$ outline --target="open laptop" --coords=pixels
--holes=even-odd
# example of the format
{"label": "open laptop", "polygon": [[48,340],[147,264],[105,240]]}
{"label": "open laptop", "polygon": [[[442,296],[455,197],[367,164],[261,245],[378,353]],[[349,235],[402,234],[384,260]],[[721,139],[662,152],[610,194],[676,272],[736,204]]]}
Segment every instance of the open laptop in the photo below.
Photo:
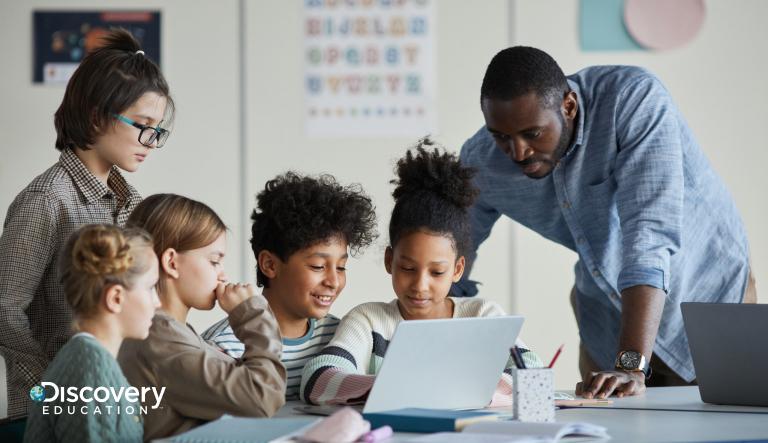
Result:
{"label": "open laptop", "polygon": [[701,397],[704,402],[725,405],[768,406],[768,384],[765,380],[768,368],[768,305],[748,304],[692,303],[681,303],[682,312]]}
{"label": "open laptop", "polygon": [[[362,412],[370,413],[409,407],[444,409],[468,409],[483,408],[489,403],[509,356],[509,349],[513,346],[523,324],[523,318],[518,316],[403,321],[397,327],[388,347],[383,363]],[[339,408],[307,405],[295,408],[304,413],[327,415]]]}

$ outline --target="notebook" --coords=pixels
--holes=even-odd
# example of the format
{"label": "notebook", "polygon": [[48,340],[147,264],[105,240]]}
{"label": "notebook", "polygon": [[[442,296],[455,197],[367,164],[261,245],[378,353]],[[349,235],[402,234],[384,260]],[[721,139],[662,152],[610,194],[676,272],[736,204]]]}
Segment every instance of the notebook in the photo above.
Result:
{"label": "notebook", "polygon": [[404,408],[390,411],[363,414],[364,418],[370,422],[372,430],[387,425],[391,426],[396,432],[407,432],[428,433],[445,431],[450,432],[459,432],[466,426],[481,421],[498,420],[499,414],[485,411],[467,410],[449,410],[418,408]]}
{"label": "notebook", "polygon": [[253,418],[223,417],[223,418],[206,424],[172,438],[172,443],[233,443],[237,442],[266,443],[289,441],[290,436],[299,435],[320,419],[308,418]]}
{"label": "notebook", "polygon": [[480,422],[466,426],[462,433],[441,432],[406,440],[415,443],[472,443],[476,442],[491,443],[534,443],[555,442],[564,437],[587,437],[591,439],[608,439],[609,435],[604,427],[583,423],[574,422],[570,423],[533,423],[514,421],[497,421],[495,422]]}
{"label": "notebook", "polygon": [[551,441],[556,441],[564,437],[583,437],[604,438],[608,438],[607,429],[603,427],[587,423],[580,422],[554,423],[537,423],[514,421],[501,421],[499,422],[485,422],[472,424],[463,429],[463,433],[480,434],[500,434],[508,436],[522,436],[542,438]]}

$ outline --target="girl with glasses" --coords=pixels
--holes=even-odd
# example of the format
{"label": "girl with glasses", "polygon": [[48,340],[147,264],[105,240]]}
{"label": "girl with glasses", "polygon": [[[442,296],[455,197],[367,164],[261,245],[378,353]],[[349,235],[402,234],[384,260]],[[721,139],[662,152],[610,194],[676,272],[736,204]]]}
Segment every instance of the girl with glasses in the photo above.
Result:
{"label": "girl with glasses", "polygon": [[54,356],[71,335],[72,310],[66,303],[64,292],[56,277],[60,250],[72,233],[84,224],[101,223],[124,225],[130,213],[142,199],[120,171],[135,172],[155,148],[162,146],[168,135],[166,123],[172,121],[174,106],[166,80],[157,65],[144,54],[135,38],[125,30],[117,29],[106,34],[102,46],[85,57],[69,81],[54,120],[57,137],[54,147],[61,152],[58,162],[33,180],[15,199],[9,207],[0,239],[0,328],[0,354],[6,358],[9,418],[25,417],[29,406],[29,389],[35,385]]}

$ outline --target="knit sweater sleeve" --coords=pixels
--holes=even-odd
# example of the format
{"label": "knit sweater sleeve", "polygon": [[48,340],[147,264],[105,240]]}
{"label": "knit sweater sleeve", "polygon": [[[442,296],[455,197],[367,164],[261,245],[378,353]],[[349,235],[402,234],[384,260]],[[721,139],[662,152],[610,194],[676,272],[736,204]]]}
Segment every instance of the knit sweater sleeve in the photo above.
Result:
{"label": "knit sweater sleeve", "polygon": [[375,379],[375,372],[370,364],[374,345],[373,334],[382,316],[376,303],[366,303],[355,308],[342,319],[333,338],[325,348],[304,367],[300,389],[300,396],[303,401],[314,404],[347,404],[362,403],[372,387]]}

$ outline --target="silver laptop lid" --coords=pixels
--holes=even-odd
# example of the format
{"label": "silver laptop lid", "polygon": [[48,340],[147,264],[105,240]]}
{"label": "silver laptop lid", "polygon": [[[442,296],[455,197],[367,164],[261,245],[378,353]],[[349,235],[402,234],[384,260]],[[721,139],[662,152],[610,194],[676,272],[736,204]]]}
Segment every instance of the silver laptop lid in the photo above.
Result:
{"label": "silver laptop lid", "polygon": [[768,305],[743,304],[695,303],[682,303],[681,308],[700,392],[703,401],[708,403],[755,406],[768,406],[768,384],[764,381],[768,370]]}
{"label": "silver laptop lid", "polygon": [[523,318],[518,316],[404,321],[399,324],[388,347],[382,366],[364,408],[365,413],[412,407],[448,409],[482,408],[489,403],[509,356],[509,348],[513,346],[523,323]]}

